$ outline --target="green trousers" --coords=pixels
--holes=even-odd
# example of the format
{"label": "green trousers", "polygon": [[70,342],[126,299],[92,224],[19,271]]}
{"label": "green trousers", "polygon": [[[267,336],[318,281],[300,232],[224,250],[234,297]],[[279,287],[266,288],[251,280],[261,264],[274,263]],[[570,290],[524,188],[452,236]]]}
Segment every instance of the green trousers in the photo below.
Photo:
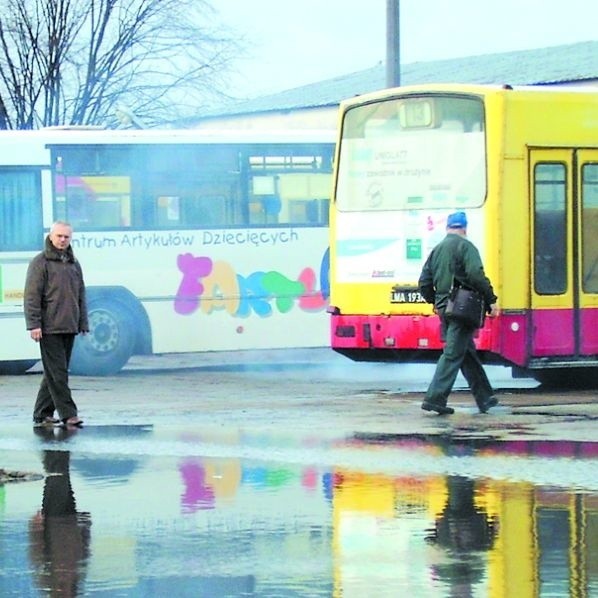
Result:
{"label": "green trousers", "polygon": [[478,407],[482,407],[493,394],[493,390],[478,355],[473,340],[475,329],[468,327],[453,319],[448,319],[441,315],[441,337],[444,342],[443,352],[437,364],[434,375],[425,396],[425,401],[440,406],[445,406],[459,371],[463,373]]}

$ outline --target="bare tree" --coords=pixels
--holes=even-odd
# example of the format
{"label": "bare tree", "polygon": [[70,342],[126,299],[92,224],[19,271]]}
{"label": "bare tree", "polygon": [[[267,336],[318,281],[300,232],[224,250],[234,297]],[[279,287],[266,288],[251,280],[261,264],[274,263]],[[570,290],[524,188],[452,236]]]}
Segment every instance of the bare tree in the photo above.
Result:
{"label": "bare tree", "polygon": [[53,125],[115,125],[118,114],[132,114],[149,126],[196,114],[200,108],[215,97],[225,95],[226,75],[238,50],[238,42],[215,22],[215,13],[209,2],[202,0],[6,0],[0,16],[0,128],[34,128]]}

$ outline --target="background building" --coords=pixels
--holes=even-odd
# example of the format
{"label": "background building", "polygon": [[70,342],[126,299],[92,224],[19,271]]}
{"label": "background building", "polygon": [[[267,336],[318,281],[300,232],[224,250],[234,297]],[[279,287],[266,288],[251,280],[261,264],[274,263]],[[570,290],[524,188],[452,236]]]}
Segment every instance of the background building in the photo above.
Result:
{"label": "background building", "polygon": [[[521,85],[598,86],[598,41],[593,41],[529,50],[508,52],[408,64],[402,67],[401,78],[402,85],[437,83],[508,84],[514,86]],[[288,128],[335,129],[337,125],[337,108],[342,99],[386,88],[386,69],[382,62],[370,68],[330,79],[237,103],[199,115],[195,118],[175,123],[177,127],[204,128],[248,128],[277,129]]]}

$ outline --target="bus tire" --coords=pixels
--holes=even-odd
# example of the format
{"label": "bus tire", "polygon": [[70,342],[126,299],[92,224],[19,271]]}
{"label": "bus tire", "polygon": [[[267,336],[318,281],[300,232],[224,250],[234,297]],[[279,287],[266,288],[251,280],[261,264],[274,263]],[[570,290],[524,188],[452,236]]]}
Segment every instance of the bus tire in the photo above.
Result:
{"label": "bus tire", "polygon": [[75,375],[96,376],[112,375],[118,373],[127,362],[132,355],[136,337],[134,319],[126,308],[117,302],[103,302],[99,301],[90,305],[88,309],[90,332],[85,335],[78,335],[75,342],[70,367],[70,372]]}

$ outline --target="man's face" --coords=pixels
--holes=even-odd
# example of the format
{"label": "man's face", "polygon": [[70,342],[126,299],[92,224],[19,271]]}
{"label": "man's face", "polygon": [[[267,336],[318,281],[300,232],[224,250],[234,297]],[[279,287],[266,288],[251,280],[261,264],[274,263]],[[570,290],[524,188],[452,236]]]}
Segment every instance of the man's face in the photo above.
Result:
{"label": "man's face", "polygon": [[63,225],[56,225],[53,229],[49,236],[51,242],[55,248],[62,251],[66,249],[69,245],[71,240],[72,232],[71,227]]}

